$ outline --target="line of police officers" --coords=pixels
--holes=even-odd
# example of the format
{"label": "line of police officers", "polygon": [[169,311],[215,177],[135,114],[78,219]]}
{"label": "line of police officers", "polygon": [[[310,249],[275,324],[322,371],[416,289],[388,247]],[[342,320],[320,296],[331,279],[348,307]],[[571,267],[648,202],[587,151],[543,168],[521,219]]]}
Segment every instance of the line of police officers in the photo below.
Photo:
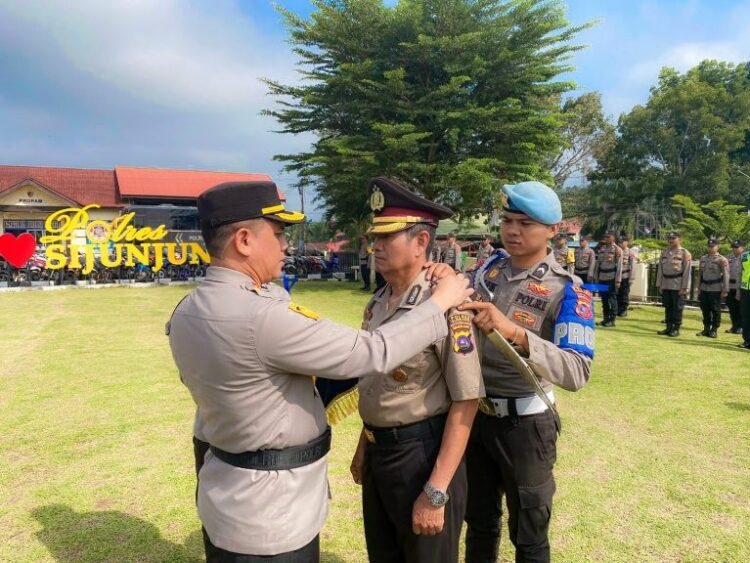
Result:
{"label": "line of police officers", "polygon": [[553,190],[535,181],[504,187],[503,242],[510,256],[494,254],[473,275],[473,287],[449,265],[440,265],[423,272],[438,220],[451,211],[412,194],[392,178],[376,178],[370,183],[375,261],[389,282],[366,307],[362,331],[339,326],[294,303],[272,280],[280,273],[286,242],[283,225],[302,221],[302,214],[286,211],[272,182],[223,183],[200,196],[198,204],[203,233],[212,261],[206,280],[178,305],[166,328],[181,379],[197,403],[194,428],[198,477],[197,503],[208,561],[319,561],[319,533],[328,511],[327,457],[331,436],[313,377],[360,378],[359,410],[365,426],[352,465],[353,477],[363,485],[363,506],[368,554],[371,561],[456,561],[462,519],[468,522],[466,561],[496,561],[502,498],[507,500],[511,538],[519,561],[549,561],[548,531],[555,485],[553,474],[560,421],[506,357],[485,340],[484,334],[497,330],[532,367],[551,402],[553,385],[576,391],[589,379],[594,345],[592,297],[568,269],[560,267],[547,246],[562,220],[559,201]]}

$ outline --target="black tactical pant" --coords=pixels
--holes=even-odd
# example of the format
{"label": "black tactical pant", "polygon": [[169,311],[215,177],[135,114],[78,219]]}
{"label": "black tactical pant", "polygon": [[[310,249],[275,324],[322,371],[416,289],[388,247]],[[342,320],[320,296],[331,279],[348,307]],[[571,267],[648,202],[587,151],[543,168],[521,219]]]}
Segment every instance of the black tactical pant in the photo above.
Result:
{"label": "black tactical pant", "polygon": [[662,289],[662,303],[665,309],[665,320],[668,328],[672,328],[679,329],[682,323],[684,304],[684,299],[678,290],[674,290]]}
{"label": "black tactical pant", "polygon": [[495,563],[498,555],[503,495],[508,508],[509,536],[516,549],[516,562],[550,562],[548,532],[555,486],[553,468],[556,458],[557,421],[551,410],[536,415],[496,418],[478,412],[466,453],[469,482],[469,497],[467,509],[466,563]]}
{"label": "black tactical pant", "polygon": [[741,324],[743,335],[743,340],[746,345],[750,345],[750,290],[744,290],[740,290],[740,308]]}
{"label": "black tactical pant", "polygon": [[606,322],[614,322],[618,311],[617,291],[614,280],[607,281],[600,281],[600,285],[606,285],[608,289],[604,291],[600,292],[603,310],[603,320]]}
{"label": "black tactical pant", "polygon": [[363,289],[369,291],[371,288],[371,280],[370,269],[368,263],[362,263],[360,266],[360,273],[362,277],[363,285]]}
{"label": "black tactical pant", "polygon": [[725,300],[729,313],[731,321],[731,328],[734,332],[742,327],[740,308],[740,301],[736,297],[736,289],[730,289],[730,290]]}
{"label": "black tactical pant", "polygon": [[575,275],[581,278],[583,284],[585,284],[589,283],[588,275],[587,272],[581,273],[575,272]]}
{"label": "black tactical pant", "polygon": [[432,536],[414,534],[412,527],[412,512],[414,504],[433,470],[441,444],[442,435],[407,440],[396,444],[367,444],[363,475],[362,494],[365,533],[369,562],[374,563],[455,563],[458,559],[460,534],[466,507],[467,486],[466,465],[463,459],[448,489],[449,500],[444,509],[444,527],[442,533]]}
{"label": "black tactical pant", "polygon": [[704,330],[716,330],[721,324],[721,291],[699,291],[699,301],[703,319]]}
{"label": "black tactical pant", "polygon": [[630,300],[629,296],[630,290],[630,282],[629,278],[623,278],[620,287],[617,291],[617,314],[623,316],[627,313],[629,306]]}
{"label": "black tactical pant", "polygon": [[319,536],[317,536],[308,544],[294,551],[273,555],[256,555],[240,554],[228,551],[217,547],[212,544],[204,529],[203,532],[204,544],[206,547],[206,563],[318,563],[320,560],[320,555]]}

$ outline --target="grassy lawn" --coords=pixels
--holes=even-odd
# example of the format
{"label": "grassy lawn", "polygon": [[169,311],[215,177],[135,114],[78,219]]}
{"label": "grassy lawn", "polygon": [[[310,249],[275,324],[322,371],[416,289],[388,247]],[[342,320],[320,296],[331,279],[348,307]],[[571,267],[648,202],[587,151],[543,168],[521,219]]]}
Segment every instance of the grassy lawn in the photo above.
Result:
{"label": "grassy lawn", "polygon": [[[202,560],[202,545],[193,502],[194,484],[191,442],[192,401],[178,378],[162,328],[172,309],[189,287],[0,293],[0,427],[0,561],[53,561],[170,562]],[[717,341],[692,336],[700,328],[699,313],[687,312],[681,338],[656,337],[663,311],[655,307],[639,307],[613,329],[597,331],[597,355],[591,384],[577,394],[557,392],[564,427],[558,443],[557,483],[552,530],[553,560],[568,562],[750,561],[750,354],[734,346],[740,338],[723,333]],[[366,562],[358,488],[352,484],[347,470],[360,426],[355,416],[336,428],[330,475],[334,497],[322,543],[325,562]],[[296,286],[294,300],[338,321],[358,327],[367,297],[352,284],[310,283]],[[505,538],[501,560],[512,561],[512,552]]]}

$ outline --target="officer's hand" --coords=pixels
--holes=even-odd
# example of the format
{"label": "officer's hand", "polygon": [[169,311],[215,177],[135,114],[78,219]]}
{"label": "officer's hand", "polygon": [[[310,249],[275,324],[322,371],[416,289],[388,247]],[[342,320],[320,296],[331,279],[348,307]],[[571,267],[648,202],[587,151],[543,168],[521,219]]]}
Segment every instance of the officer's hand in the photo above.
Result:
{"label": "officer's hand", "polygon": [[687,293],[687,289],[680,289],[679,291],[679,295],[681,296],[685,296]]}
{"label": "officer's hand", "polygon": [[726,298],[728,294],[727,292],[722,292],[721,294],[721,298]]}
{"label": "officer's hand", "polygon": [[475,301],[477,302],[466,303],[460,306],[458,310],[473,310],[475,314],[473,321],[485,334],[490,332],[494,329],[498,330],[506,339],[512,339],[519,327],[508,319],[493,303]]}
{"label": "officer's hand", "polygon": [[437,508],[431,505],[425,493],[422,491],[413,506],[412,519],[413,532],[418,535],[435,535],[442,532],[444,524],[444,506]]}
{"label": "officer's hand", "polygon": [[363,476],[366,444],[360,439],[350,466],[350,471],[355,484],[361,485]]}
{"label": "officer's hand", "polygon": [[432,292],[431,300],[444,312],[465,302],[472,295],[473,291],[469,286],[469,280],[464,276],[460,274],[452,276],[446,276],[438,280]]}
{"label": "officer's hand", "polygon": [[615,286],[615,287],[618,291],[620,289],[621,283],[616,283]]}
{"label": "officer's hand", "polygon": [[426,282],[434,282],[449,275],[456,275],[455,271],[452,267],[445,263],[437,263],[429,261],[422,267],[426,270],[425,275]]}

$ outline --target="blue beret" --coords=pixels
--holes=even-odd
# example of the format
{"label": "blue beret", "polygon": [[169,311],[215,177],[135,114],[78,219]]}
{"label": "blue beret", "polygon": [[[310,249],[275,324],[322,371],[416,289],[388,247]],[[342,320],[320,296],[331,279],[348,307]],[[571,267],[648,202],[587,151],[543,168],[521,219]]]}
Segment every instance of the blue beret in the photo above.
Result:
{"label": "blue beret", "polygon": [[534,181],[529,181],[516,184],[509,184],[502,187],[503,191],[507,198],[506,211],[525,214],[534,220],[544,224],[551,225],[556,224],[562,221],[562,213],[560,201],[557,195],[552,189],[540,182]]}

